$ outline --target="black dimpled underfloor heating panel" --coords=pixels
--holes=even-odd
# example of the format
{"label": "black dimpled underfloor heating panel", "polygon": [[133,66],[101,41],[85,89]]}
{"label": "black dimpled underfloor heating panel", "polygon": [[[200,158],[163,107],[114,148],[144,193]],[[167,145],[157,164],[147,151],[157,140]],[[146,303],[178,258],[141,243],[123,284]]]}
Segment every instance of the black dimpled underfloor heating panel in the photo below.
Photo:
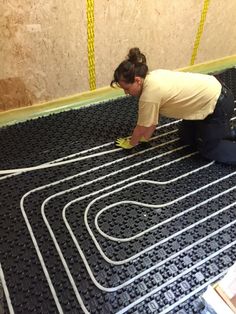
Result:
{"label": "black dimpled underfloor heating panel", "polygon": [[[124,151],[114,146],[114,141],[117,137],[129,135],[135,124],[137,113],[137,101],[130,97],[126,97],[17,124],[0,129],[1,156],[0,169],[7,171],[0,176],[0,239],[0,269],[4,312],[22,314],[54,313],[135,314],[160,313],[185,314],[200,313],[203,306],[199,297],[209,284],[217,281],[236,260],[236,168],[204,160],[193,149],[180,145],[177,130],[179,121],[162,119],[149,146],[142,146],[130,151]],[[236,69],[230,69],[219,76],[236,94]]]}

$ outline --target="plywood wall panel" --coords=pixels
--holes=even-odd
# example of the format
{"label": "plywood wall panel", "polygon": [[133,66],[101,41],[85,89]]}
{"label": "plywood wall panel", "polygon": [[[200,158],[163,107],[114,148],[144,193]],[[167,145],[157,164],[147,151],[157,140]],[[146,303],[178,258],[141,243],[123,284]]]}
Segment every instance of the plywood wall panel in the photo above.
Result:
{"label": "plywood wall panel", "polygon": [[[89,90],[88,64],[87,57],[87,33],[86,0],[0,0],[0,60],[2,65],[0,69],[0,110],[17,107],[30,105],[75,94]],[[131,47],[138,46],[147,56],[150,69],[163,68],[175,69],[189,65],[191,58],[194,42],[199,23],[204,0],[127,0],[94,0],[95,28],[95,60],[96,82],[97,88],[109,85],[114,69],[124,58]],[[226,0],[211,0],[203,34],[196,59],[196,63],[202,62],[231,55],[236,53],[236,29],[235,25],[236,15],[236,1]],[[16,85],[14,89],[8,87],[13,81]]]}
{"label": "plywood wall panel", "polygon": [[[61,1],[46,1],[41,0],[35,1],[29,1],[25,0],[17,1],[13,0],[4,2],[4,14],[1,18],[1,30],[0,40],[2,48],[2,56],[3,66],[0,71],[0,80],[6,80],[17,77],[33,96],[33,103],[37,103],[77,93],[88,89],[87,59],[86,18],[86,9],[84,1],[73,0]],[[19,104],[22,106],[30,105],[31,102]],[[7,94],[9,100],[12,96]]]}
{"label": "plywood wall panel", "polygon": [[198,53],[196,60],[196,64],[202,62],[208,59],[215,59],[231,55],[236,54],[236,1],[229,0],[219,1],[221,0],[210,1],[210,4],[202,37]]}
{"label": "plywood wall panel", "polygon": [[129,48],[135,46],[140,47],[141,50],[147,54],[150,69],[161,68],[176,68],[188,65],[190,61],[195,36],[200,18],[203,1],[189,0],[180,0],[176,1],[170,0],[160,1],[153,1],[133,0],[129,1],[123,0],[100,0],[95,6],[96,25],[95,40],[96,62],[96,67],[98,86],[107,85],[114,69],[124,58],[127,53]]}

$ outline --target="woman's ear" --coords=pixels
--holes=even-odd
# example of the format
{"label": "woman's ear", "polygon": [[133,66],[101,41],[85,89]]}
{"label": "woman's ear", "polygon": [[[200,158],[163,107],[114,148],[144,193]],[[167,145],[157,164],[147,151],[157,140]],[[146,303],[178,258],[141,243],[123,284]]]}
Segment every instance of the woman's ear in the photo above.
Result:
{"label": "woman's ear", "polygon": [[143,78],[142,78],[138,76],[135,77],[135,82],[139,85],[141,86],[143,82]]}

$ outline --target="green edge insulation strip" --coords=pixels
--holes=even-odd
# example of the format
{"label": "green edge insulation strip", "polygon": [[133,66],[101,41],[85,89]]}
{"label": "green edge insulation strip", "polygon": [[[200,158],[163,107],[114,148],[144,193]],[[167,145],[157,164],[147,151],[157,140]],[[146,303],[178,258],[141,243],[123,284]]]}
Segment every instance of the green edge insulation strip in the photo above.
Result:
{"label": "green edge insulation strip", "polygon": [[[68,97],[58,99],[44,103],[30,106],[31,107],[24,107],[2,112],[0,112],[0,127],[13,124],[40,117],[50,115],[48,114],[57,113],[72,109],[77,109],[81,107],[114,99],[125,96],[124,95],[123,91],[117,88],[104,87],[91,91],[82,93]],[[221,72],[226,69],[233,68],[236,64],[236,55],[235,55],[207,62],[179,69],[179,71],[185,71],[203,73],[216,73]]]}

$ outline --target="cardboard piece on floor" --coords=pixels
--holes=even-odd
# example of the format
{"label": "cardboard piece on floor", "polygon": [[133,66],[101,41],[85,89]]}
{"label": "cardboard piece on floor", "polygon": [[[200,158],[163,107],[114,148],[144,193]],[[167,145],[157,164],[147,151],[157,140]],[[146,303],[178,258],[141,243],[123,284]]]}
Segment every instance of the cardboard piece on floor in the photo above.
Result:
{"label": "cardboard piece on floor", "polygon": [[203,295],[204,300],[205,298],[206,303],[208,303],[217,314],[236,314],[236,262],[229,270],[222,280],[221,280],[216,284],[213,286],[209,286],[205,293]]}

